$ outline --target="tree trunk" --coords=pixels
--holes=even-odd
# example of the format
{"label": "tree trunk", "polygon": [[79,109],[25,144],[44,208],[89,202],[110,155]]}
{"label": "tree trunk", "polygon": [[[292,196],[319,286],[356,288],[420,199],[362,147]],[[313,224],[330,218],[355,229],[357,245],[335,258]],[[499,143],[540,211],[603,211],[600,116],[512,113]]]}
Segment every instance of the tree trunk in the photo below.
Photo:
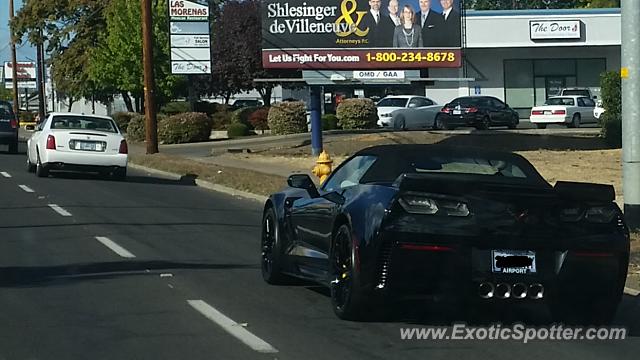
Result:
{"label": "tree trunk", "polygon": [[127,92],[122,92],[121,94],[125,103],[126,107],[128,112],[134,112],[134,110],[131,98]]}
{"label": "tree trunk", "polygon": [[140,96],[136,95],[134,96],[135,106],[135,111],[141,114],[142,114],[141,104],[141,100]]}
{"label": "tree trunk", "polygon": [[264,106],[271,106],[271,100],[272,92],[273,88],[269,86],[258,90],[262,98]]}
{"label": "tree trunk", "polygon": [[75,101],[74,100],[72,97],[69,97],[68,100],[69,101],[68,105],[67,112],[71,112],[72,110],[72,106]]}
{"label": "tree trunk", "polygon": [[225,101],[225,105],[229,105],[230,98],[232,95],[232,94],[229,90],[224,96]]}

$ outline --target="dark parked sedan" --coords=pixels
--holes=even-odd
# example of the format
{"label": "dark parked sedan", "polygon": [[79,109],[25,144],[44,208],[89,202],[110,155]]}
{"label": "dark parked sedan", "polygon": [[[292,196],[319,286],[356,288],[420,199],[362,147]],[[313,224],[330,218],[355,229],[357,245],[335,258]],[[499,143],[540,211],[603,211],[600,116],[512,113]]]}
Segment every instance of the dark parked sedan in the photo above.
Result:
{"label": "dark parked sedan", "polygon": [[463,97],[457,98],[444,106],[436,118],[436,128],[443,129],[454,129],[457,127],[475,127],[481,130],[485,130],[492,126],[506,126],[511,129],[515,129],[519,123],[519,117],[518,113],[503,102],[496,98],[488,96],[475,96],[471,97]]}
{"label": "dark parked sedan", "polygon": [[342,319],[356,319],[367,316],[373,299],[433,297],[466,304],[470,301],[504,306],[529,302],[549,305],[557,320],[597,323],[610,321],[622,297],[629,258],[629,233],[611,185],[562,182],[550,185],[525,158],[513,153],[484,151],[473,148],[455,148],[436,145],[388,145],[361,150],[338,167],[319,189],[306,174],[292,175],[288,181],[289,187],[272,195],[265,204],[261,239],[262,275],[268,283],[277,284],[292,276],[312,280],[329,287],[334,311]]}
{"label": "dark parked sedan", "polygon": [[0,101],[0,145],[9,145],[9,153],[18,153],[18,135],[19,127],[18,122],[14,114],[10,104],[7,102]]}

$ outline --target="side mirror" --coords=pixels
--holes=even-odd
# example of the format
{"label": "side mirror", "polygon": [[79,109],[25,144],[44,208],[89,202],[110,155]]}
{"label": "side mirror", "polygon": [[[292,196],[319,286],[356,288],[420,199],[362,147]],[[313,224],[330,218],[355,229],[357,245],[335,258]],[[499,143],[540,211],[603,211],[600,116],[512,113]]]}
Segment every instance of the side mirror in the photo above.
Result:
{"label": "side mirror", "polygon": [[25,130],[30,131],[35,131],[35,126],[33,125],[26,125],[25,128]]}
{"label": "side mirror", "polygon": [[306,190],[311,197],[314,198],[319,197],[319,194],[317,188],[310,177],[306,174],[293,174],[288,177],[287,182],[288,186],[295,188]]}

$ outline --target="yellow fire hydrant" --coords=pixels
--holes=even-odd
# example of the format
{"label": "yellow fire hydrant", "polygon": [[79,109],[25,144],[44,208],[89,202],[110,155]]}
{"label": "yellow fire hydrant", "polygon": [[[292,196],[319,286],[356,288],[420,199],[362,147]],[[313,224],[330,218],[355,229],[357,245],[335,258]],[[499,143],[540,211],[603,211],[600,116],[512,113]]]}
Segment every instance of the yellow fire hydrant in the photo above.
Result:
{"label": "yellow fire hydrant", "polygon": [[312,170],[312,173],[320,179],[321,185],[331,173],[332,169],[333,160],[331,159],[329,155],[326,151],[322,151],[322,152],[316,162],[316,164]]}

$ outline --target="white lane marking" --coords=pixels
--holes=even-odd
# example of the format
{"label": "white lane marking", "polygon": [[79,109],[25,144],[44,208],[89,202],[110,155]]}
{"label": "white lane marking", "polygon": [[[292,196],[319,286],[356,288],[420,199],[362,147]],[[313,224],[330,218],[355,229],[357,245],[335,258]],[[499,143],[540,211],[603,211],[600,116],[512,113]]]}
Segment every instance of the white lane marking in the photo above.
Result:
{"label": "white lane marking", "polygon": [[102,237],[96,236],[95,239],[122,257],[127,258],[135,258],[135,255],[134,255],[130,252],[119,245],[113,241],[106,237]]}
{"label": "white lane marking", "polygon": [[28,193],[34,193],[35,191],[27,186],[25,185],[19,185],[18,184],[19,188]]}
{"label": "white lane marking", "polygon": [[205,302],[201,300],[188,300],[189,305],[206,317],[217,324],[230,334],[238,339],[255,351],[263,353],[276,353],[279,351],[268,343],[258,337],[252,333]]}
{"label": "white lane marking", "polygon": [[10,178],[12,177],[9,173],[5,172],[0,172],[1,175],[6,178]]}
{"label": "white lane marking", "polygon": [[49,207],[56,212],[62,216],[66,217],[70,217],[73,215],[61,207],[55,204],[48,204]]}

